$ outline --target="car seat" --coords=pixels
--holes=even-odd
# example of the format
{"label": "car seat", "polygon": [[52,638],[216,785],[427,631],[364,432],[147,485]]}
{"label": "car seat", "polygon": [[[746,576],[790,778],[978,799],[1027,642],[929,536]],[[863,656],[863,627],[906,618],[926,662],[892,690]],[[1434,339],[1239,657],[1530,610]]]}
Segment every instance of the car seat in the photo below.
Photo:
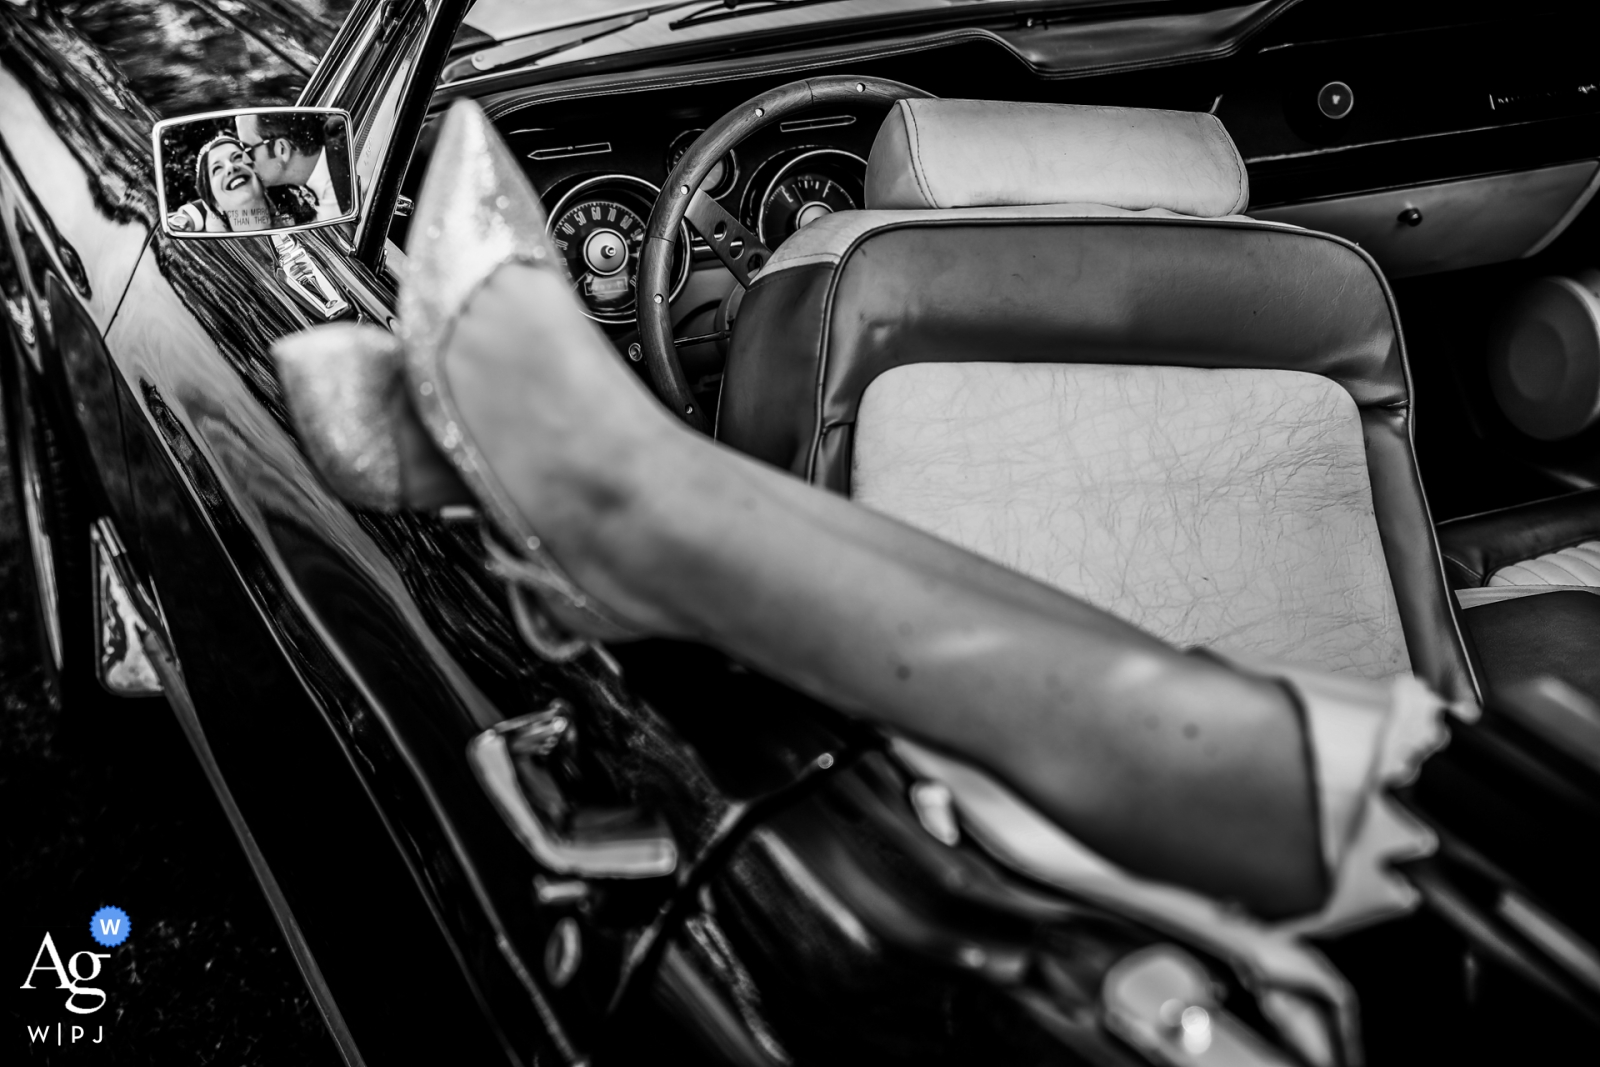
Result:
{"label": "car seat", "polygon": [[1411,669],[1448,700],[1474,701],[1476,690],[1413,455],[1410,384],[1393,299],[1377,266],[1356,246],[1335,236],[1247,219],[1248,184],[1238,151],[1213,115],[1013,102],[920,99],[898,101],[878,133],[866,172],[866,209],[823,217],[786,240],[749,287],[734,327],[716,434],[724,443],[1079,596],[1174,643],[1376,678]]}

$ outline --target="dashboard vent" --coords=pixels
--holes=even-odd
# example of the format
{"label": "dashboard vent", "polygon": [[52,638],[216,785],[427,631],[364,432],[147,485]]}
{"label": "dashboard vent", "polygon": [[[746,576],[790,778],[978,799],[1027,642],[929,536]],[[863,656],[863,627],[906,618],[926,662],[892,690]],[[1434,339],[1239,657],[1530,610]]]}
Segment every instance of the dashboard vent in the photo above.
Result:
{"label": "dashboard vent", "polygon": [[853,115],[833,115],[784,121],[779,124],[780,131],[784,133],[792,133],[853,125],[858,119]]}
{"label": "dashboard vent", "polygon": [[586,144],[537,149],[528,153],[527,158],[536,161],[544,161],[582,156],[605,154],[612,152],[612,144],[608,142],[596,142]]}

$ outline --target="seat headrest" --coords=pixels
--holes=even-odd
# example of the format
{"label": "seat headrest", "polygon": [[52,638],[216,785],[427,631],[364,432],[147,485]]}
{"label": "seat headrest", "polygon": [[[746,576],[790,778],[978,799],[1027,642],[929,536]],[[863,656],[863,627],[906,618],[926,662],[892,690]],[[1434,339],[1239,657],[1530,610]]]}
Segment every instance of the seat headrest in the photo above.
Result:
{"label": "seat headrest", "polygon": [[1203,113],[1058,104],[947,99],[907,99],[898,101],[879,130],[867,167],[865,198],[868,209],[911,209],[1091,203],[1132,210],[1162,208],[1189,216],[1208,218],[1241,213],[1248,203],[1248,186],[1243,160],[1217,117]]}

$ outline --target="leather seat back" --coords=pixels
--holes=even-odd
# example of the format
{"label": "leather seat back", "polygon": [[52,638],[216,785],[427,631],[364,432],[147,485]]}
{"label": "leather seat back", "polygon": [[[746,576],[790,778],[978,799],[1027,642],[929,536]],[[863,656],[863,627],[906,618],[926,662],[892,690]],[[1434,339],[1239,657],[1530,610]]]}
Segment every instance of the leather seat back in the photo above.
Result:
{"label": "leather seat back", "polygon": [[[842,213],[816,222],[787,241],[752,285],[739,312],[726,374],[717,436],[731,446],[1067,589],[1172,641],[1377,676],[1410,666],[1450,698],[1474,695],[1412,453],[1408,375],[1391,297],[1372,260],[1340,238],[1235,217],[1245,194],[1236,155],[1210,117],[1028,105],[1012,127],[1024,149],[1005,155],[1010,104],[904,101],[880,134],[867,184],[878,202],[903,197],[942,205]],[[964,130],[984,130],[976,163],[959,152]],[[1050,196],[1120,203],[995,204]],[[967,176],[987,160],[1008,176],[996,181]],[[1136,180],[1120,178],[1122,151],[1134,151]],[[1169,205],[1219,215],[1194,218]]]}

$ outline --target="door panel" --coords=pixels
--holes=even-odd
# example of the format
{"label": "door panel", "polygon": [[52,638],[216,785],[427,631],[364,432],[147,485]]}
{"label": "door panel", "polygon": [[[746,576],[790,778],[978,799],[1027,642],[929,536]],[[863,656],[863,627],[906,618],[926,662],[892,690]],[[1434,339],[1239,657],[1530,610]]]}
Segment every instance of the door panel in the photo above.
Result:
{"label": "door panel", "polygon": [[[9,219],[21,212],[35,229],[46,260],[32,265],[60,275],[96,330],[101,335],[110,324],[149,233],[149,199],[128,186],[130,169],[149,182],[149,164],[115,152],[116,146],[101,139],[88,159],[62,135],[61,124],[70,115],[80,127],[89,127],[91,116],[73,115],[67,99],[52,98],[48,115],[35,98],[35,90],[17,77],[16,61],[29,61],[9,50],[0,53],[0,134],[6,146],[2,162],[15,184],[7,190]],[[102,138],[110,123],[101,115],[98,122],[83,131],[89,138]],[[119,114],[116,126],[124,139],[133,136],[132,121]]]}
{"label": "door panel", "polygon": [[[87,80],[75,66],[5,102],[7,127],[54,138],[6,188],[6,208],[20,211],[17,279],[4,278],[44,333],[68,339],[54,377],[88,444],[85,467],[117,484],[106,489],[161,607],[192,713],[191,737],[236,807],[282,898],[286,931],[299,930],[362,1055],[372,1060],[531,1061],[576,1058],[601,1040],[626,987],[651,980],[660,936],[731,841],[842,744],[827,728],[770,726],[786,701],[715,658],[663,647],[633,650],[631,675],[665,717],[624,686],[614,661],[600,654],[564,667],[541,662],[519,642],[499,585],[485,575],[476,525],[353,512],[328,492],[302,455],[283,406],[268,350],[274,340],[311,322],[280,284],[270,241],[149,241],[149,149],[129,133],[150,118],[112,82]],[[576,709],[586,790],[661,813],[684,856],[675,880],[659,886],[557,885],[519,845],[484,795],[466,760],[466,742],[498,721],[544,707],[559,697]],[[387,324],[393,295],[327,231],[301,238],[362,319]],[[583,952],[575,974],[552,981],[545,947],[576,922]],[[34,79],[51,41],[19,32]],[[384,49],[415,49],[421,27],[413,17]],[[454,0],[431,9],[427,26],[450,24]],[[371,67],[390,76],[416,68],[393,57]],[[25,190],[48,180],[50,196]]]}
{"label": "door panel", "polygon": [[[300,325],[292,305],[268,296],[271,274],[244,270],[238,244],[163,242],[143,259],[107,341],[116,363],[127,418],[131,475],[153,578],[199,722],[227,782],[365,1055],[377,1062],[409,1058],[423,1049],[504,1061],[478,1004],[522,999],[516,976],[498,958],[494,930],[476,904],[472,873],[461,866],[430,789],[431,756],[463,746],[484,703],[455,668],[428,649],[407,645],[401,581],[353,516],[324,490],[285,429],[265,353],[269,340]],[[399,676],[408,680],[408,711],[427,728],[452,739],[411,750],[362,678]],[[215,300],[225,278],[234,281],[227,313]],[[314,600],[330,605],[326,615],[309,610]]]}
{"label": "door panel", "polygon": [[36,21],[7,10],[0,34],[0,219],[10,251],[4,297],[22,357],[35,377],[33,394],[49,408],[70,455],[99,497],[91,506],[109,511],[137,563],[144,556],[133,521],[118,405],[102,337],[113,318],[149,233],[151,198],[148,191],[147,117],[110,79],[103,65],[60,33],[46,17]]}

